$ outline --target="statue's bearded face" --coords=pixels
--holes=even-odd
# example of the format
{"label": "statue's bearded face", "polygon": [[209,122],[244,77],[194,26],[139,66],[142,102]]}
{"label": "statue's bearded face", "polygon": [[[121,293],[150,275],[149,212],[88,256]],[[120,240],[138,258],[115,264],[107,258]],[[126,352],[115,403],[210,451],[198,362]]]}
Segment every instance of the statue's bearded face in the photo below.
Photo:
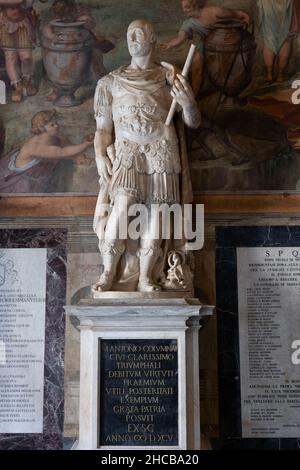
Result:
{"label": "statue's bearded face", "polygon": [[151,52],[153,43],[151,39],[151,35],[147,28],[137,24],[129,27],[127,34],[127,38],[128,48],[129,52],[132,57],[142,57],[146,56]]}

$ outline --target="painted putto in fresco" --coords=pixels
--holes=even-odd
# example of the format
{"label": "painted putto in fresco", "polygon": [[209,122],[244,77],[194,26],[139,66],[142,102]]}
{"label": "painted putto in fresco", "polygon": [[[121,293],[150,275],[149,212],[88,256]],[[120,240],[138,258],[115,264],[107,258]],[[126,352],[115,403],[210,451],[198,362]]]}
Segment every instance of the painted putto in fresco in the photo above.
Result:
{"label": "painted putto in fresco", "polygon": [[[12,156],[21,148],[31,133],[31,119],[41,111],[56,111],[59,118],[60,133],[67,142],[80,146],[95,129],[93,110],[93,98],[98,79],[130,60],[126,42],[126,25],[138,17],[151,21],[155,26],[158,41],[155,60],[175,63],[181,70],[191,41],[197,46],[190,78],[203,119],[199,130],[187,129],[188,154],[194,192],[273,191],[300,191],[300,115],[298,106],[292,103],[292,83],[299,78],[300,32],[300,0],[231,0],[225,3],[220,0],[154,0],[146,5],[140,0],[126,2],[112,0],[0,0],[0,79],[6,83],[6,104],[0,104],[0,142],[1,194],[55,193],[98,194],[98,179],[94,153],[91,146],[84,153],[87,160],[83,165],[74,164],[74,160],[63,159],[55,163],[40,155],[39,162],[53,167],[47,183],[30,186],[19,182],[30,171],[18,161],[19,171],[18,183],[7,173]],[[37,180],[43,176],[37,171]]]}
{"label": "painted putto in fresco", "polygon": [[161,45],[161,50],[168,50],[182,44],[188,39],[193,41],[197,46],[197,51],[194,56],[191,77],[193,90],[196,96],[198,95],[203,81],[204,60],[203,56],[205,40],[211,31],[211,26],[221,20],[236,19],[240,21],[246,25],[250,23],[250,16],[244,11],[230,9],[217,6],[206,6],[204,1],[190,0],[182,0],[181,4],[184,15],[188,18],[182,24],[176,37],[166,43]]}
{"label": "painted putto in fresco", "polygon": [[32,9],[33,0],[27,0],[24,2],[19,1],[13,2],[5,2],[1,9],[0,16],[0,26],[1,30],[0,43],[0,47],[3,52],[5,60],[6,71],[14,91],[11,96],[12,101],[18,103],[22,101],[23,93],[29,96],[35,95],[37,91],[34,86],[33,81],[34,74],[33,51],[36,45],[36,39],[37,17],[33,8]]}

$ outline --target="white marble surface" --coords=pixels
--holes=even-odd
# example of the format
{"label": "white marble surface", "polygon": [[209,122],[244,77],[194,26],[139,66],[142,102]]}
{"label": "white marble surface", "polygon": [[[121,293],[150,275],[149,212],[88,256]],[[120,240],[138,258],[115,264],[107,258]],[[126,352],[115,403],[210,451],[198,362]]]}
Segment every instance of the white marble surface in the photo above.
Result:
{"label": "white marble surface", "polygon": [[[185,77],[176,73],[175,67],[162,61],[159,65],[154,58],[157,40],[153,24],[146,20],[138,19],[128,24],[127,41],[131,62],[110,73],[98,81],[95,93],[94,108],[97,129],[94,141],[96,162],[100,180],[100,189],[96,207],[93,227],[98,236],[103,268],[103,273],[93,286],[93,293],[115,290],[150,292],[167,289],[189,291],[194,287],[186,240],[191,238],[181,230],[175,237],[176,228],[182,220],[183,216],[179,203],[191,203],[193,198],[186,151],[182,132],[168,116],[173,102],[181,120],[189,127],[195,129],[200,126],[201,116],[192,89]],[[181,213],[175,218],[173,235],[163,236],[171,221],[158,216],[152,205],[172,205],[177,202]],[[140,217],[130,221],[131,228],[126,224],[134,214],[130,212],[139,201],[144,204],[138,208]],[[109,202],[111,211],[106,218]]]}
{"label": "white marble surface", "polygon": [[44,361],[45,335],[45,322],[47,249],[0,249],[0,340],[1,348],[0,379],[0,433],[43,433],[43,428]]}

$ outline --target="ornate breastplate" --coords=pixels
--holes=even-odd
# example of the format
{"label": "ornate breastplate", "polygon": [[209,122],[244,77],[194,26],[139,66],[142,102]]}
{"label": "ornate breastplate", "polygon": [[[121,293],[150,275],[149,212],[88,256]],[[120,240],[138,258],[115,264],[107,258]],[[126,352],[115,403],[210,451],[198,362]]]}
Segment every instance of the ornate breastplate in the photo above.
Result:
{"label": "ornate breastplate", "polygon": [[[141,140],[146,141],[152,141],[162,138],[165,134],[165,122],[170,105],[171,99],[169,89],[164,85],[164,81],[153,81],[141,80],[133,81],[124,80],[121,74],[121,78],[116,76],[113,83],[112,90],[113,98],[112,109],[116,135],[119,138],[124,138],[138,142]],[[161,73],[159,69],[157,73]]]}
{"label": "ornate breastplate", "polygon": [[158,137],[163,134],[164,123],[167,113],[156,101],[153,96],[139,95],[135,97],[131,96],[124,96],[117,100],[114,100],[113,111],[115,126],[115,128],[118,134],[125,133],[128,137],[132,136],[139,137],[154,136]]}
{"label": "ornate breastplate", "polygon": [[163,118],[161,114],[158,110],[156,105],[152,105],[138,100],[136,104],[128,105],[121,105],[119,112],[120,116],[118,120],[118,126],[123,130],[131,134],[139,135],[144,137],[150,135],[158,133],[163,125]]}

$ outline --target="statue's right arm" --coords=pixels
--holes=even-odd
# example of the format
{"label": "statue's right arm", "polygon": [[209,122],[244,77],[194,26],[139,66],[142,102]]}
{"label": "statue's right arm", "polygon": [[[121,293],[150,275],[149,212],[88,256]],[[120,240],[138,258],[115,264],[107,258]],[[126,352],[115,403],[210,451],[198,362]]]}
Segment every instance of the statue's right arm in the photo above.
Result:
{"label": "statue's right arm", "polygon": [[113,142],[113,129],[112,102],[113,100],[111,90],[111,78],[109,75],[99,80],[96,88],[94,100],[94,108],[97,127],[95,134],[94,141],[95,154],[97,167],[100,178],[105,183],[109,182],[112,172],[110,159],[108,158],[107,149]]}
{"label": "statue's right arm", "polygon": [[107,155],[107,148],[112,144],[113,140],[113,135],[112,128],[107,127],[103,127],[102,119],[97,117],[97,128],[95,133],[94,142],[95,155],[96,159],[96,163],[99,175],[104,182],[108,183],[110,179],[112,173],[112,169],[110,160]]}

